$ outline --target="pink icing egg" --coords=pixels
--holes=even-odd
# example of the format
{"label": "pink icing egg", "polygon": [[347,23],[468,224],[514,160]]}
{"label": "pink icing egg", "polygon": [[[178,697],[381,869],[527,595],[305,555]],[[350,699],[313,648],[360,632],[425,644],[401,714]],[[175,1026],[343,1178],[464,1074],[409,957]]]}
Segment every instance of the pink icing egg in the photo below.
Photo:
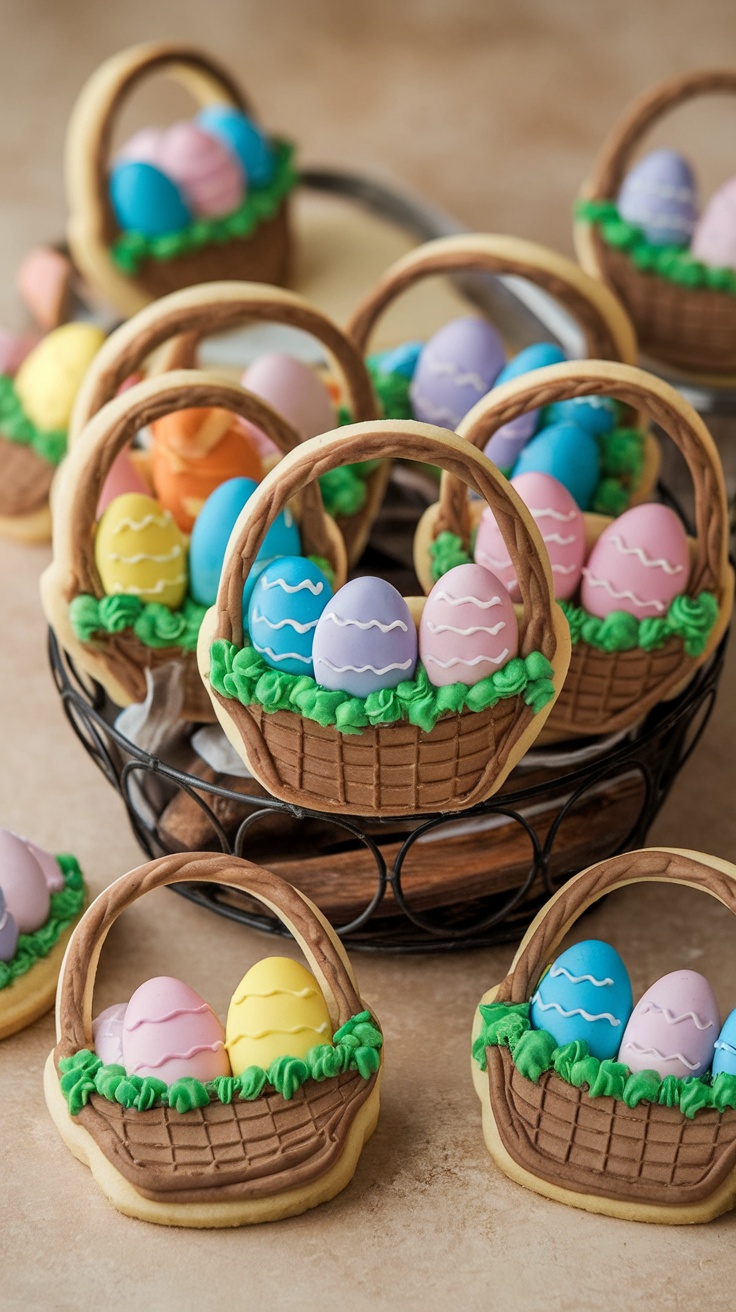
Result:
{"label": "pink icing egg", "polygon": [[50,909],[50,893],[44,873],[35,857],[23,840],[8,830],[0,830],[0,886],[4,893],[6,905],[16,924],[19,933],[24,934],[32,933],[47,921]]}
{"label": "pink icing egg", "polygon": [[230,1064],[224,1045],[224,1029],[212,1010],[194,990],[178,979],[164,976],[148,980],[135,991],[127,1006],[122,1034],[123,1063],[128,1073],[158,1078],[170,1084],[180,1078],[192,1077],[204,1082],[230,1073]]}
{"label": "pink icing egg", "polygon": [[127,450],[123,449],[116,457],[104,482],[97,508],[97,518],[99,519],[111,502],[116,498],[127,493],[141,493],[149,496],[150,490],[136,469]]}
{"label": "pink icing egg", "polygon": [[518,625],[511,597],[496,574],[477,564],[463,564],[452,569],[435,584],[426,601],[419,626],[419,655],[432,685],[443,686],[458,682],[473,685],[502,667],[518,653]]}
{"label": "pink icing egg", "polygon": [[654,1070],[663,1078],[669,1074],[682,1078],[699,1076],[709,1069],[713,1059],[714,1047],[720,1031],[720,1017],[716,998],[708,981],[699,973],[689,970],[679,970],[661,977],[644,994],[632,1012],[622,1039],[618,1060],[626,1064],[633,1071]]}
{"label": "pink icing egg", "polygon": [[[528,472],[517,476],[510,482],[529,509],[541,534],[549,555],[556,598],[569,598],[575,593],[580,580],[585,552],[585,527],[583,514],[569,491],[557,479],[541,472]],[[476,563],[492,570],[505,585],[514,601],[521,600],[515,572],[496,521],[490,508],[486,508],[481,518],[476,538],[474,556]]]}
{"label": "pink icing egg", "polygon": [[124,1065],[122,1040],[123,1026],[128,1004],[124,1003],[117,1003],[103,1010],[92,1022],[92,1028],[94,1047],[97,1055],[105,1065]]}
{"label": "pink icing egg", "polygon": [[168,128],[163,135],[156,160],[152,161],[176,183],[194,214],[199,217],[214,217],[231,213],[240,205],[245,195],[246,183],[239,161],[223,144],[192,121],[185,121]]}
{"label": "pink icing egg", "polygon": [[[264,400],[288,420],[305,440],[335,428],[337,421],[336,412],[327,389],[314,370],[300,360],[281,353],[271,353],[261,357],[248,367],[241,378],[241,385]],[[272,455],[278,451],[275,445],[257,426],[241,421],[254,442],[261,456]]]}
{"label": "pink icing egg", "polygon": [[687,589],[690,568],[688,546],[685,531],[677,515],[668,507],[657,504],[646,504],[631,508],[611,523],[603,532],[594,546],[583,570],[581,601],[584,608],[602,619],[613,611],[623,610],[639,619],[664,617],[672,600]]}
{"label": "pink icing egg", "polygon": [[695,228],[691,246],[691,254],[697,259],[710,266],[720,268],[725,267],[736,269],[736,178],[732,178],[721,187],[711,198]]}

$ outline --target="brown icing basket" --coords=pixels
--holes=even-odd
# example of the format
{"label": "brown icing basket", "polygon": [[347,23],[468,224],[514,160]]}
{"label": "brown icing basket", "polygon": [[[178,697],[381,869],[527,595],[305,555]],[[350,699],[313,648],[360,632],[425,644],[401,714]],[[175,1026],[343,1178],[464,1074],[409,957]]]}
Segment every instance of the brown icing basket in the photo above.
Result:
{"label": "brown icing basket", "polygon": [[[708,288],[691,288],[651,272],[639,271],[626,251],[609,246],[596,223],[580,217],[575,224],[576,249],[583,268],[606,284],[620,297],[634,324],[642,351],[648,356],[681,370],[710,377],[721,384],[736,377],[736,295]],[[615,201],[636,149],[647,134],[665,114],[695,97],[716,93],[732,95],[736,90],[735,70],[712,70],[676,77],[653,88],[635,100],[609,134],[581,193],[582,201]]]}
{"label": "brown icing basket", "polygon": [[[255,777],[277,798],[324,812],[344,812],[368,817],[462,810],[482,801],[494,793],[539,733],[549,712],[550,703],[535,714],[521,694],[501,700],[487,710],[443,714],[429,733],[407,722],[369,726],[349,736],[290,711],[265,712],[261,707],[222,697],[209,683],[211,643],[217,638],[243,644],[242,587],[267,529],[288,500],[324,472],[351,460],[399,457],[435,464],[453,474],[493,508],[518,573],[524,613],[520,623],[520,656],[540,651],[552,664],[556,693],[568,668],[569,628],[554,598],[549,565],[536,526],[515,492],[484,455],[452,432],[414,421],[387,421],[349,426],[311,440],[289,454],[259,487],[233,530],[216,603],[203,619],[198,650],[201,673],[224,731]],[[417,621],[423,599],[409,599]]]}
{"label": "brown icing basket", "polygon": [[[733,603],[733,573],[728,562],[728,516],[723,471],[717,450],[701,418],[672,387],[644,371],[627,365],[583,360],[544,368],[502,386],[477,404],[459,426],[458,432],[476,448],[483,448],[497,428],[527,410],[560,400],[590,395],[608,395],[644,413],[668,435],[684,457],[694,486],[696,541],[692,546],[693,560],[687,593],[693,598],[706,589],[716,595],[720,612],[701,656],[689,656],[680,637],[671,635],[660,648],[606,652],[580,639],[573,644],[569,668],[561,694],[553,706],[544,731],[545,741],[615,732],[633,725],[658,702],[677,693],[719,642],[729,622]],[[415,569],[427,592],[432,585],[430,546],[442,531],[455,532],[469,551],[471,534],[480,517],[481,505],[468,506],[466,492],[458,480],[447,474],[442,479],[439,501],[424,513],[415,538]],[[585,515],[588,551],[610,520],[601,515]]]}
{"label": "brown icing basket", "polygon": [[92,1047],[92,997],[99,956],[112,925],[126,908],[152,890],[185,882],[231,886],[266,906],[291,932],[324,994],[334,1031],[364,1009],[345,950],[320,912],[305,896],[277,876],[249,862],[221,854],[164,856],[120,878],[95,899],[71,938],[59,980],[57,999],[57,1042],[46,1064],[45,1095],[54,1121],[74,1154],[90,1166],[97,1182],[118,1209],[154,1222],[197,1227],[247,1224],[295,1214],[335,1196],[351,1180],[362,1148],[377,1122],[381,1069],[366,1080],[353,1070],[319,1081],[308,1079],[288,1102],[273,1089],[250,1102],[237,1097],[229,1104],[216,1101],[183,1113],[163,1105],[143,1111],[125,1108],[94,1093],[75,1118],[70,1115],[58,1085],[59,1061]]}
{"label": "brown icing basket", "polygon": [[[710,1220],[736,1204],[736,1110],[703,1109],[690,1120],[677,1108],[641,1101],[636,1108],[610,1096],[591,1097],[586,1088],[571,1086],[552,1070],[542,1074],[537,1084],[519,1073],[506,1046],[487,1047],[487,1072],[482,1072],[473,1061],[473,1079],[483,1106],[484,1135],[493,1160],[509,1177],[543,1195],[583,1208],[629,1219],[675,1224]],[[482,1002],[528,1003],[547,963],[553,959],[560,943],[586,909],[606,894],[635,882],[677,883],[707,892],[736,914],[736,869],[728,863],[699,853],[662,849],[647,849],[615,856],[584,871],[567,883],[546,905],[528,929],[504,982],[484,996]],[[479,1035],[481,1020],[477,1012],[473,1037]]]}
{"label": "brown icing basket", "polygon": [[[145,700],[147,687],[146,672],[175,660],[183,674],[182,720],[212,720],[211,705],[198,673],[195,653],[176,646],[152,648],[143,644],[132,629],[101,635],[83,643],[75,634],[69,619],[69,604],[79,595],[105,596],[94,560],[94,526],[100,493],[113,462],[140,429],[164,415],[191,407],[219,406],[258,425],[284,453],[300,443],[299,435],[288,423],[256,396],[211,374],[193,370],[177,370],[143,381],[102,407],[92,418],[74,443],[54,488],[53,561],[42,576],[41,589],[46,619],[81,670],[98,680],[118,706]],[[347,576],[344,543],[335,523],[324,512],[317,484],[307,489],[294,513],[299,522],[303,551],[329,560],[339,585]]]}
{"label": "brown icing basket", "polygon": [[291,261],[291,243],[288,220],[288,199],[283,200],[271,218],[262,219],[248,236],[232,236],[228,241],[208,244],[166,260],[146,259],[135,276],[127,277],[113,260],[110,247],[120,233],[109,198],[107,168],[114,124],[128,95],[146,78],[161,74],[171,77],[192,93],[200,107],[220,103],[252,115],[252,109],[235,80],[217,62],[192,46],[176,43],[146,43],[118,53],[104,62],[86,83],[77,100],[68,126],[65,153],[66,192],[69,212],[67,234],[73,258],[92,289],[129,317],[151,300],[182,287],[226,277],[280,284],[288,280]]}

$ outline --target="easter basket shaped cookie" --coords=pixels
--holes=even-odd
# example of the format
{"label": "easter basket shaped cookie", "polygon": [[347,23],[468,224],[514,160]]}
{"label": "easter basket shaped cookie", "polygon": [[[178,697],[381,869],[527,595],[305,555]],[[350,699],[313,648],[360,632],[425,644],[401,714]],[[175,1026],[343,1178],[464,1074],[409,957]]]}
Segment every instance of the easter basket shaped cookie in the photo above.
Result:
{"label": "easter basket shaped cookie", "polygon": [[736,282],[732,269],[711,267],[673,246],[650,246],[641,230],[622,221],[615,201],[637,146],[661,118],[678,106],[700,95],[736,92],[736,73],[732,70],[713,70],[677,77],[655,87],[635,100],[606,138],[576,208],[575,242],[582,267],[609,286],[621,299],[633,321],[643,353],[686,372],[713,377],[720,383],[736,376]]}
{"label": "easter basket shaped cookie", "polygon": [[483,1134],[494,1162],[512,1179],[550,1198],[589,1210],[628,1219],[674,1224],[708,1221],[736,1204],[736,1106],[720,1089],[721,1076],[711,1085],[698,1079],[661,1081],[651,1070],[632,1075],[618,1062],[597,1062],[589,1057],[585,1071],[565,1063],[565,1051],[546,1033],[529,1029],[528,1005],[547,963],[554,958],[556,948],[588,906],[617,888],[643,881],[683,884],[710,894],[736,914],[736,869],[730,864],[702,854],[663,849],[648,849],[613,857],[578,874],[550,900],[527,931],[505,980],[485,995],[474,1020],[473,1079],[483,1107]]}
{"label": "easter basket shaped cookie", "polygon": [[[495,430],[527,409],[565,398],[601,395],[611,396],[646,413],[673,441],[686,460],[695,490],[696,542],[689,542],[691,561],[688,584],[660,614],[637,622],[635,616],[614,610],[604,621],[590,615],[571,600],[562,603],[572,628],[572,651],[567,678],[544,729],[546,740],[618,731],[635,723],[658,702],[676,693],[717,645],[729,623],[733,601],[733,574],[728,562],[728,519],[722,466],[714,444],[701,419],[673,388],[644,371],[625,365],[594,361],[580,361],[541,369],[504,385],[467,415],[459,431],[473,446],[482,448]],[[438,503],[426,511],[415,534],[415,569],[426,590],[454,564],[469,557],[482,506],[468,507],[465,491],[458,480],[444,476]],[[612,521],[601,515],[585,515],[586,545],[588,552]]]}
{"label": "easter basket shaped cookie", "polygon": [[[245,861],[217,854],[162,857],[117,880],[96,899],[73,934],[62,970],[57,999],[57,1042],[47,1062],[45,1080],[46,1100],[57,1128],[75,1156],[89,1166],[99,1186],[121,1212],[158,1223],[194,1227],[243,1225],[294,1215],[333,1197],[352,1179],[363,1145],[377,1124],[382,1059],[381,1036],[374,1016],[363,1007],[346,954],[332,929],[308,899],[276,875]],[[112,1097],[92,1045],[92,997],[98,960],[109,930],[123,910],[151,890],[186,881],[229,885],[270,908],[293,934],[324,997],[335,1038],[331,1071],[323,1049],[313,1049],[312,1064],[292,1060],[291,1084],[274,1071],[249,1067],[241,1081],[226,1079],[186,1093],[180,1086],[198,1083],[187,1079],[168,1087],[178,1095],[137,1098],[138,1105],[125,1106],[121,1091]]]}
{"label": "easter basket shaped cookie", "polygon": [[[540,731],[565,676],[570,639],[564,617],[554,601],[551,576],[536,527],[518,498],[490,461],[453,432],[410,421],[351,425],[303,444],[283,460],[260,485],[232,532],[217,600],[202,624],[198,649],[201,673],[223,728],[253,774],[275,797],[318,810],[376,816],[465,809],[492,795]],[[432,689],[420,664],[416,677],[364,703],[344,692],[327,692],[312,679],[260,670],[256,650],[243,631],[242,587],[266,531],[286,501],[322,473],[359,456],[368,459],[400,456],[438,465],[452,473],[495,510],[517,567],[523,604],[518,659],[474,688]],[[395,628],[364,616],[358,627]],[[420,616],[424,599],[411,599],[415,623]]]}
{"label": "easter basket shaped cookie", "polygon": [[[47,620],[80,669],[97,679],[117,704],[123,706],[146,697],[146,671],[175,660],[183,675],[182,719],[212,719],[210,703],[198,675],[195,651],[198,630],[205,608],[186,595],[178,608],[156,603],[157,586],[150,589],[152,600],[142,600],[140,587],[126,577],[115,585],[118,594],[106,597],[95,559],[96,510],[105,480],[115,460],[142,427],[169,413],[193,407],[219,407],[258,425],[284,453],[299,444],[299,437],[289,424],[255,396],[204,371],[178,370],[142,382],[107,404],[91,418],[61,470],[55,490],[54,556],[40,583]],[[344,544],[335,524],[324,512],[317,485],[306,490],[294,515],[299,523],[303,551],[326,561],[337,579],[344,580],[346,569]],[[160,530],[174,537],[148,549],[146,561],[173,561],[180,571],[186,559],[186,539],[167,512],[162,512]],[[127,557],[131,568],[144,557],[136,543],[137,555]],[[142,532],[151,515],[128,526]]]}
{"label": "easter basket shaped cookie", "polygon": [[[518,238],[486,234],[466,234],[424,243],[391,266],[351,318],[346,330],[364,354],[379,322],[398,297],[425,279],[442,275],[485,274],[521,277],[548,293],[573,316],[583,332],[587,357],[635,364],[637,346],[632,325],[618,300],[572,261],[543,246]],[[610,431],[599,434],[596,440],[600,452],[598,479],[592,498],[592,508],[602,513],[618,513],[629,505],[646,499],[656,482],[659,468],[659,449],[656,439],[648,430],[644,417],[625,407]],[[414,417],[455,428],[454,402],[449,402],[447,388],[453,381],[467,399],[466,411],[482,396],[485,385],[472,371],[451,359],[433,360],[422,387],[439,389],[422,398],[426,413],[414,415],[407,381],[395,376],[393,391],[400,405],[394,414],[387,408],[386,417]],[[393,392],[381,374],[381,356],[373,368],[377,386],[389,401]],[[506,460],[494,452],[490,457],[503,469]],[[414,373],[413,386],[422,363],[421,355]]]}
{"label": "easter basket shaped cookie", "polygon": [[[151,203],[173,205],[174,230],[145,234],[135,224],[128,230],[121,230],[111,199],[107,169],[113,127],[125,101],[143,79],[164,73],[191,91],[202,110],[240,110],[251,122],[249,106],[235,80],[213,60],[196,48],[176,43],[150,43],[126,50],[105,61],[86,83],[76,103],[68,126],[65,157],[69,244],[74,260],[92,288],[127,317],[151,300],[183,286],[228,277],[280,284],[288,279],[291,255],[287,196],[297,180],[286,143],[272,143],[273,162],[267,182],[251,186],[231,212],[210,217],[190,215],[177,187],[153,165],[146,148],[140,155],[157,188]],[[210,143],[218,159],[203,161],[210,174],[216,165],[227,172],[241,168],[234,154],[217,140]]]}

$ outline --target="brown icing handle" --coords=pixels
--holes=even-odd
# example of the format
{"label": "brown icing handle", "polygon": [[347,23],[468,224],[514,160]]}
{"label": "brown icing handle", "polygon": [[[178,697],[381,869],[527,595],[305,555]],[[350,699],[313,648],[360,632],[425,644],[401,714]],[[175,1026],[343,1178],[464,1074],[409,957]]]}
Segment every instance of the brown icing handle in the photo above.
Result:
{"label": "brown icing handle", "polygon": [[485,456],[451,431],[412,421],[390,421],[349,425],[299,445],[261,482],[233,529],[220,580],[216,606],[217,619],[215,637],[242,643],[242,587],[271,524],[289,500],[314,480],[345,463],[391,457],[430,463],[446,470],[483,498],[493,511],[517,573],[524,615],[521,655],[539,650],[551,660],[556,648],[553,614],[555,604],[552,577],[539,532],[513,489]]}
{"label": "brown icing handle", "polygon": [[597,200],[615,199],[629,165],[634,150],[660,119],[683,103],[703,95],[736,92],[736,69],[720,69],[692,73],[670,79],[645,92],[632,103],[606,138],[595,162],[591,176],[583,191],[588,198]]}
{"label": "brown icing handle", "polygon": [[[640,369],[628,365],[601,361],[574,361],[539,369],[495,389],[467,414],[457,430],[475,448],[483,449],[497,429],[531,409],[548,406],[556,401],[596,395],[610,396],[642,412],[668,435],[685,458],[694,485],[697,548],[688,591],[693,597],[703,589],[720,593],[728,581],[728,516],[725,483],[719,454],[702,419],[672,386]],[[442,476],[435,532],[448,530],[467,540],[467,500],[465,488],[449,473]]]}
{"label": "brown icing handle", "polygon": [[[80,593],[104,596],[94,560],[94,535],[96,509],[104,482],[114,460],[141,428],[168,414],[192,407],[221,407],[260,427],[285,454],[300,445],[300,436],[290,424],[255,395],[210,373],[190,370],[177,371],[141,382],[110,402],[92,418],[63,465],[54,518],[54,556],[66,573],[69,597]],[[317,483],[313,484],[302,499],[300,525],[305,553],[325,556],[335,565],[334,539],[330,534]]]}
{"label": "brown icing handle", "polygon": [[302,893],[275,874],[248,861],[223,854],[189,853],[162,857],[136,869],[118,879],[96,898],[76,927],[69,942],[60,973],[57,994],[56,1019],[57,1046],[55,1052],[56,1062],[92,1045],[92,999],[99,957],[107,935],[118,916],[138,899],[153,890],[183,882],[223,884],[246,893],[274,912],[295,938],[323,992],[335,1030],[364,1008],[358,993],[347,956],[335,932],[318,909]]}
{"label": "brown icing handle", "polygon": [[587,274],[574,262],[538,244],[518,238],[485,234],[465,234],[428,242],[412,251],[390,267],[353,314],[345,330],[364,355],[371,336],[380,316],[398,296],[423,279],[440,274],[479,273],[520,276],[542,288],[569,310],[584,332],[589,357],[635,362],[636,344],[633,329],[621,305],[609,290]]}
{"label": "brown icing handle", "polygon": [[698,854],[664,849],[645,849],[619,855],[584,870],[565,885],[540,912],[525,934],[508,974],[497,990],[496,1001],[520,1003],[529,1001],[545,967],[554,957],[558,947],[583,912],[602,897],[615,890],[636,882],[673,882],[706,892],[721,902],[730,911],[736,915],[736,876],[698,860]]}

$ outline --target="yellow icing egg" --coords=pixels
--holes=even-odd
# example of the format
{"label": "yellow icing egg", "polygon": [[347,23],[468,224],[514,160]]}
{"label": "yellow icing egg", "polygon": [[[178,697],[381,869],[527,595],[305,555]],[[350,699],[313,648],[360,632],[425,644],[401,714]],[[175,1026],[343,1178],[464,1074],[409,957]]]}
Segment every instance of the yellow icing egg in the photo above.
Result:
{"label": "yellow icing egg", "polygon": [[103,331],[91,324],[69,323],[54,330],[45,336],[20,366],[14,380],[16,393],[26,415],[42,431],[67,431],[74,402],[86,371],[105,339]]}
{"label": "yellow icing egg", "polygon": [[272,1062],[282,1056],[303,1058],[313,1046],[332,1043],[332,1027],[326,1003],[315,977],[303,964],[288,958],[270,957],[259,961],[246,973],[234,993],[229,1006],[226,1029],[226,1045],[234,1075],[239,1075],[248,1067],[253,1065],[268,1069]]}
{"label": "yellow icing egg", "polygon": [[105,594],[135,596],[146,602],[157,602],[177,610],[182,604],[188,588],[187,539],[178,527],[169,511],[152,498],[140,493],[128,493],[115,498],[106,509],[97,525],[95,543],[95,562]]}

